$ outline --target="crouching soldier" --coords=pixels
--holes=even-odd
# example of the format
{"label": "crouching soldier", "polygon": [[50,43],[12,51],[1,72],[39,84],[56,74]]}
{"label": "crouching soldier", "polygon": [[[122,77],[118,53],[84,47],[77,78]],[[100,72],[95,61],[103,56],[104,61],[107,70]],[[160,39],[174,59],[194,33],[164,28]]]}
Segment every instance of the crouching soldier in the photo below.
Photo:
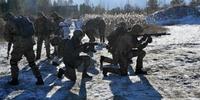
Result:
{"label": "crouching soldier", "polygon": [[76,73],[75,69],[81,65],[83,64],[83,69],[82,78],[93,78],[87,74],[87,69],[90,65],[90,60],[92,59],[88,56],[80,56],[80,53],[83,52],[89,52],[88,50],[90,45],[95,45],[97,44],[92,44],[88,43],[82,44],[81,41],[85,34],[81,31],[80,30],[76,30],[74,33],[74,34],[71,40],[68,40],[64,41],[64,50],[63,61],[65,65],[66,69],[59,69],[58,76],[58,78],[61,78],[63,74],[72,81],[76,81]]}
{"label": "crouching soldier", "polygon": [[32,36],[34,32],[33,24],[30,22],[28,18],[22,16],[16,17],[11,13],[7,13],[6,15],[5,13],[4,19],[6,22],[4,35],[6,40],[10,40],[12,39],[13,46],[13,50],[12,50],[10,62],[11,68],[11,74],[12,80],[9,82],[7,82],[11,85],[17,85],[19,84],[18,77],[19,72],[18,63],[21,59],[23,55],[25,56],[28,61],[29,65],[31,68],[33,73],[37,79],[36,85],[43,85],[44,83],[42,77],[38,68],[35,63],[35,57],[33,49],[34,41],[32,37]]}
{"label": "crouching soldier", "polygon": [[132,29],[131,32],[127,32],[122,35],[119,36],[116,41],[117,43],[114,48],[113,54],[112,54],[115,58],[114,60],[103,56],[102,55],[100,60],[101,64],[101,68],[103,64],[103,62],[105,62],[119,64],[120,68],[114,68],[106,67],[108,68],[103,68],[103,75],[106,76],[107,76],[108,71],[109,72],[117,74],[124,76],[128,75],[128,67],[131,62],[132,57],[137,57],[137,61],[135,74],[147,74],[147,72],[143,70],[143,58],[144,58],[146,53],[143,49],[150,43],[152,42],[152,39],[153,38],[144,36],[142,39],[138,40],[136,35],[141,33],[143,32],[143,28],[139,25],[135,25]]}

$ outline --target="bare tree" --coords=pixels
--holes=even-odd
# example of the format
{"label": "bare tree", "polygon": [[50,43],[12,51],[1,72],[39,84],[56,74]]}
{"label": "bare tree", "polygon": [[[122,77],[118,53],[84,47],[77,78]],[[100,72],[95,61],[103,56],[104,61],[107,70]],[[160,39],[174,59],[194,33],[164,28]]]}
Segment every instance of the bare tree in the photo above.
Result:
{"label": "bare tree", "polygon": [[158,11],[159,5],[158,4],[158,0],[148,0],[147,4],[147,8],[146,9],[148,14],[156,11],[157,9]]}
{"label": "bare tree", "polygon": [[185,4],[184,0],[173,0],[170,2],[171,6],[176,6],[185,5]]}
{"label": "bare tree", "polygon": [[193,0],[190,2],[190,6],[194,6],[192,7],[199,6],[200,4],[200,0]]}
{"label": "bare tree", "polygon": [[84,4],[86,5],[90,5],[90,0],[84,0]]}
{"label": "bare tree", "polygon": [[68,4],[71,5],[74,3],[73,0],[68,0]]}

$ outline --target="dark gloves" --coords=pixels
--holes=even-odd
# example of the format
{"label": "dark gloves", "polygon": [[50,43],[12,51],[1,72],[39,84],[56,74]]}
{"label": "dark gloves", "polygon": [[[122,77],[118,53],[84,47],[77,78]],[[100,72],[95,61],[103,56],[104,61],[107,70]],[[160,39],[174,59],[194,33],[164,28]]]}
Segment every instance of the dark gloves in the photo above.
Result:
{"label": "dark gloves", "polygon": [[153,41],[152,37],[150,36],[148,36],[147,43],[152,43]]}

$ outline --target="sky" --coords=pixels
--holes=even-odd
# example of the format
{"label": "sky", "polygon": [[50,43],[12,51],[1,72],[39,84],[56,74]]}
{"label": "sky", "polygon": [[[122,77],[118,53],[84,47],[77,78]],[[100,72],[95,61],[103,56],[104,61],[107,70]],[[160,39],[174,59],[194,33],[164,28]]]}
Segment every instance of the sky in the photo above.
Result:
{"label": "sky", "polygon": [[[139,7],[144,8],[146,5],[146,3],[148,0],[90,0],[91,4],[92,5],[97,6],[95,5],[101,4],[104,8],[109,9],[116,8],[114,7],[119,7],[123,8],[125,4],[127,4],[128,1],[129,1],[131,5],[135,6],[136,5]],[[77,5],[84,3],[84,0],[73,0],[74,2],[74,4],[79,4]],[[158,0],[162,5],[164,2],[168,3],[172,0]],[[187,4],[189,1],[192,1],[190,0],[185,0]]]}

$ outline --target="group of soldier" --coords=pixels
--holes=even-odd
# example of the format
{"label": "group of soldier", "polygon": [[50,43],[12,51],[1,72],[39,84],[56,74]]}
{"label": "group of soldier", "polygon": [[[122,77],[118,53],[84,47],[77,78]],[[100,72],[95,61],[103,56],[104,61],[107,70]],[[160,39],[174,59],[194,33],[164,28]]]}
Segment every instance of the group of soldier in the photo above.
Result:
{"label": "group of soldier", "polygon": [[[36,57],[34,52],[33,47],[35,43],[32,35],[25,37],[20,34],[20,30],[26,28],[25,26],[16,25],[15,18],[21,16],[15,16],[11,13],[5,14],[4,19],[6,21],[5,30],[5,37],[9,44],[9,48],[13,44],[10,62],[11,68],[11,74],[12,80],[8,82],[11,85],[19,85],[18,73],[19,74],[18,62],[21,60],[22,56],[25,56],[37,80],[36,85],[43,85],[44,83],[40,72],[38,67],[35,62],[41,58],[41,52],[43,41],[45,42],[46,53],[46,57],[49,59],[54,60],[54,58],[58,58],[65,64],[65,68],[60,68],[57,74],[57,78],[62,78],[63,75],[72,81],[76,81],[76,68],[83,64],[83,69],[82,78],[93,78],[87,74],[87,70],[90,65],[91,56],[85,55],[80,55],[81,52],[87,53],[90,52],[96,52],[95,45],[99,45],[96,42],[94,33],[99,34],[100,42],[105,43],[105,29],[106,25],[103,19],[99,17],[87,21],[84,25],[81,19],[77,20],[75,31],[74,31],[72,36],[69,35],[70,31],[70,27],[72,23],[68,18],[66,20],[54,12],[48,18],[43,12],[39,12],[37,17],[35,20],[29,21],[33,23],[34,29],[34,34],[37,38],[37,44]],[[113,59],[103,56],[100,57],[100,67],[103,71],[103,75],[106,77],[108,72],[118,74],[124,76],[128,76],[128,67],[132,62],[132,57],[137,57],[137,61],[135,74],[147,74],[147,72],[143,70],[143,59],[146,53],[143,49],[150,43],[152,42],[152,38],[149,36],[143,36],[139,41],[137,35],[143,32],[142,26],[137,24],[131,28],[127,28],[126,23],[121,22],[117,28],[107,37],[108,43],[106,47],[111,54]],[[107,62],[115,65],[120,67],[103,67],[103,62]],[[81,41],[86,34],[90,41],[85,43]],[[50,45],[54,46],[54,50],[53,54],[50,53]]]}

